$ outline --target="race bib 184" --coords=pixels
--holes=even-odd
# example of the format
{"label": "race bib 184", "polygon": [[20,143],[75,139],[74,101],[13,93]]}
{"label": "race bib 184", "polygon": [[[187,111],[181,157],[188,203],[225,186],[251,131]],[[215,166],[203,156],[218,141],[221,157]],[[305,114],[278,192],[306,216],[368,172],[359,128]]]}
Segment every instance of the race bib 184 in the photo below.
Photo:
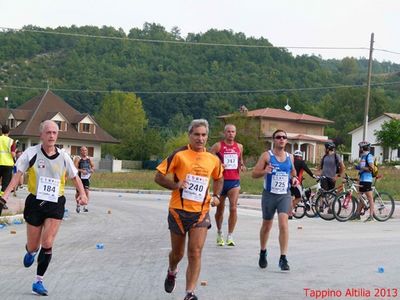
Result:
{"label": "race bib 184", "polygon": [[39,179],[39,181],[36,198],[39,200],[43,200],[51,202],[58,202],[58,198],[61,180],[42,176]]}

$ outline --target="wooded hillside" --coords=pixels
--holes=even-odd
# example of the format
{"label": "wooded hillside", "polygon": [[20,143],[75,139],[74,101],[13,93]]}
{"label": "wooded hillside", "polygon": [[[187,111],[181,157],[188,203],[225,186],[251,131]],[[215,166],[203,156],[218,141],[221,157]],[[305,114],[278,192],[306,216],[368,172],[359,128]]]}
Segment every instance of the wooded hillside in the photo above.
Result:
{"label": "wooded hillside", "polygon": [[[107,91],[121,90],[134,93],[141,98],[148,122],[148,126],[153,128],[168,127],[173,131],[188,119],[202,117],[214,123],[217,115],[235,112],[243,104],[250,110],[265,107],[283,108],[288,98],[293,112],[306,113],[336,121],[327,131],[330,138],[341,137],[348,140],[347,132],[362,124],[366,87],[356,87],[366,83],[368,61],[364,58],[359,59],[348,57],[342,60],[324,60],[320,57],[308,55],[295,57],[286,49],[273,48],[267,39],[247,37],[243,34],[230,31],[210,30],[204,33],[192,33],[185,38],[181,37],[178,27],[169,32],[161,25],[145,23],[142,29],[134,28],[127,34],[122,30],[109,27],[60,27],[55,29],[26,26],[24,31],[15,32],[7,31],[0,32],[0,97],[9,96],[11,107],[15,107],[41,92],[49,84],[50,88],[81,112],[98,113]],[[400,64],[374,61],[372,81],[374,85],[371,91],[370,119],[386,112],[400,113]],[[159,41],[187,42],[183,43],[167,43]],[[227,44],[248,46],[226,46]],[[149,43],[142,40],[154,40]]]}

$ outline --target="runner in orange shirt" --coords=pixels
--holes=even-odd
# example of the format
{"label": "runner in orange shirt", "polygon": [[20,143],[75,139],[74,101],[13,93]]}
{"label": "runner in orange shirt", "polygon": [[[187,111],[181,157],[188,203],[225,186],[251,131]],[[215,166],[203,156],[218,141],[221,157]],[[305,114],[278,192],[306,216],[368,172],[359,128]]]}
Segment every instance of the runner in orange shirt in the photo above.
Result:
{"label": "runner in orange shirt", "polygon": [[[189,144],[176,150],[157,167],[158,172],[155,177],[155,182],[165,188],[172,190],[169,208],[168,221],[172,248],[169,254],[169,266],[164,286],[167,293],[171,293],[175,289],[178,262],[184,257],[186,237],[188,237],[187,249],[188,263],[186,274],[186,293],[185,300],[196,300],[197,298],[194,292],[201,268],[201,255],[208,230],[211,226],[209,213],[210,205],[215,206],[219,204],[219,197],[223,183],[223,166],[216,156],[206,151],[205,147],[207,142],[209,129],[208,123],[205,119],[192,120],[189,129]],[[213,178],[213,197],[209,196],[210,179]],[[174,178],[169,178],[167,174],[172,174]]]}

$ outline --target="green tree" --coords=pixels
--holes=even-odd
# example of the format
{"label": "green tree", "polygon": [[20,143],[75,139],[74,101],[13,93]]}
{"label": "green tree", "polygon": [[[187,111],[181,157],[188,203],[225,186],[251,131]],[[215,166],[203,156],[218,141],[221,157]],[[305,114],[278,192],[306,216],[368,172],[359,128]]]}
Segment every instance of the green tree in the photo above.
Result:
{"label": "green tree", "polygon": [[[381,127],[381,130],[376,130],[375,133],[377,140],[382,146],[382,147],[391,149],[392,151],[399,148],[400,146],[400,120],[396,119],[392,119],[392,120],[384,122]],[[391,155],[389,155],[389,162],[391,159]]]}
{"label": "green tree", "polygon": [[[236,113],[225,122],[235,125],[236,129],[236,140],[244,146],[244,150],[245,162],[250,156],[253,160],[258,157],[265,149],[266,144],[262,136],[260,136],[260,129],[258,124],[258,120],[251,118],[246,117],[240,114],[241,113]],[[221,124],[216,128],[212,132],[217,131],[221,133],[218,137],[214,134],[213,137],[212,144],[218,141],[223,138],[223,131],[225,124]]]}
{"label": "green tree", "polygon": [[148,121],[147,121],[145,112],[143,108],[141,99],[132,93],[109,93],[103,100],[99,111],[96,115],[96,119],[100,126],[121,142],[119,145],[104,145],[103,150],[105,154],[109,153],[120,159],[139,159],[143,149],[141,144],[144,134],[144,130],[147,126]]}
{"label": "green tree", "polygon": [[164,148],[164,153],[163,158],[165,158],[168,156],[176,149],[186,145],[189,143],[188,134],[187,132],[183,133],[182,133],[179,135],[171,138],[165,143]]}

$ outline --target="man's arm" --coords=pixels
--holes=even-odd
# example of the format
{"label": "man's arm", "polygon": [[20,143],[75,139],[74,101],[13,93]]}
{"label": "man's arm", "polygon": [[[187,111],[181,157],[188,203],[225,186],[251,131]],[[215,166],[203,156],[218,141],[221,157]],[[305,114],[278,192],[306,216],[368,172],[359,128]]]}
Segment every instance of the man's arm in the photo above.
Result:
{"label": "man's arm", "polygon": [[74,165],[78,171],[80,171],[79,168],[79,162],[80,158],[76,156],[75,156],[73,161]]}
{"label": "man's arm", "polygon": [[220,150],[221,146],[220,142],[215,143],[210,149],[210,152],[216,155]]}
{"label": "man's arm", "polygon": [[305,161],[302,161],[302,167],[307,173],[309,175],[312,177],[316,177],[315,176],[311,170],[310,170]]}
{"label": "man's arm", "polygon": [[180,181],[176,182],[168,178],[167,177],[167,176],[158,171],[155,176],[154,181],[161,186],[170,190],[174,190],[179,189],[184,187],[185,183],[185,181]]}
{"label": "man's arm", "polygon": [[243,153],[244,149],[242,144],[238,144],[240,151],[240,171],[244,172],[245,170],[246,172],[246,167],[244,162]]}
{"label": "man's arm", "polygon": [[89,159],[90,165],[90,169],[91,167],[90,171],[92,174],[95,170],[95,168],[93,158],[90,157]]}
{"label": "man's arm", "polygon": [[72,178],[72,181],[77,190],[79,194],[77,201],[82,205],[86,205],[88,201],[83,185],[81,179],[77,176],[76,176]]}
{"label": "man's arm", "polygon": [[267,173],[273,172],[272,171],[272,167],[269,163],[269,155],[267,151],[261,155],[254,168],[252,172],[252,177],[254,178],[258,178],[262,177]]}
{"label": "man's arm", "polygon": [[23,172],[19,171],[18,172],[14,174],[2,197],[3,197],[3,199],[7,201],[11,192],[18,184],[22,175],[23,175]]}
{"label": "man's arm", "polygon": [[218,179],[214,179],[213,186],[213,192],[211,202],[211,206],[215,206],[219,205],[220,201],[220,198],[219,198],[223,188],[224,179],[225,178],[221,177]]}

